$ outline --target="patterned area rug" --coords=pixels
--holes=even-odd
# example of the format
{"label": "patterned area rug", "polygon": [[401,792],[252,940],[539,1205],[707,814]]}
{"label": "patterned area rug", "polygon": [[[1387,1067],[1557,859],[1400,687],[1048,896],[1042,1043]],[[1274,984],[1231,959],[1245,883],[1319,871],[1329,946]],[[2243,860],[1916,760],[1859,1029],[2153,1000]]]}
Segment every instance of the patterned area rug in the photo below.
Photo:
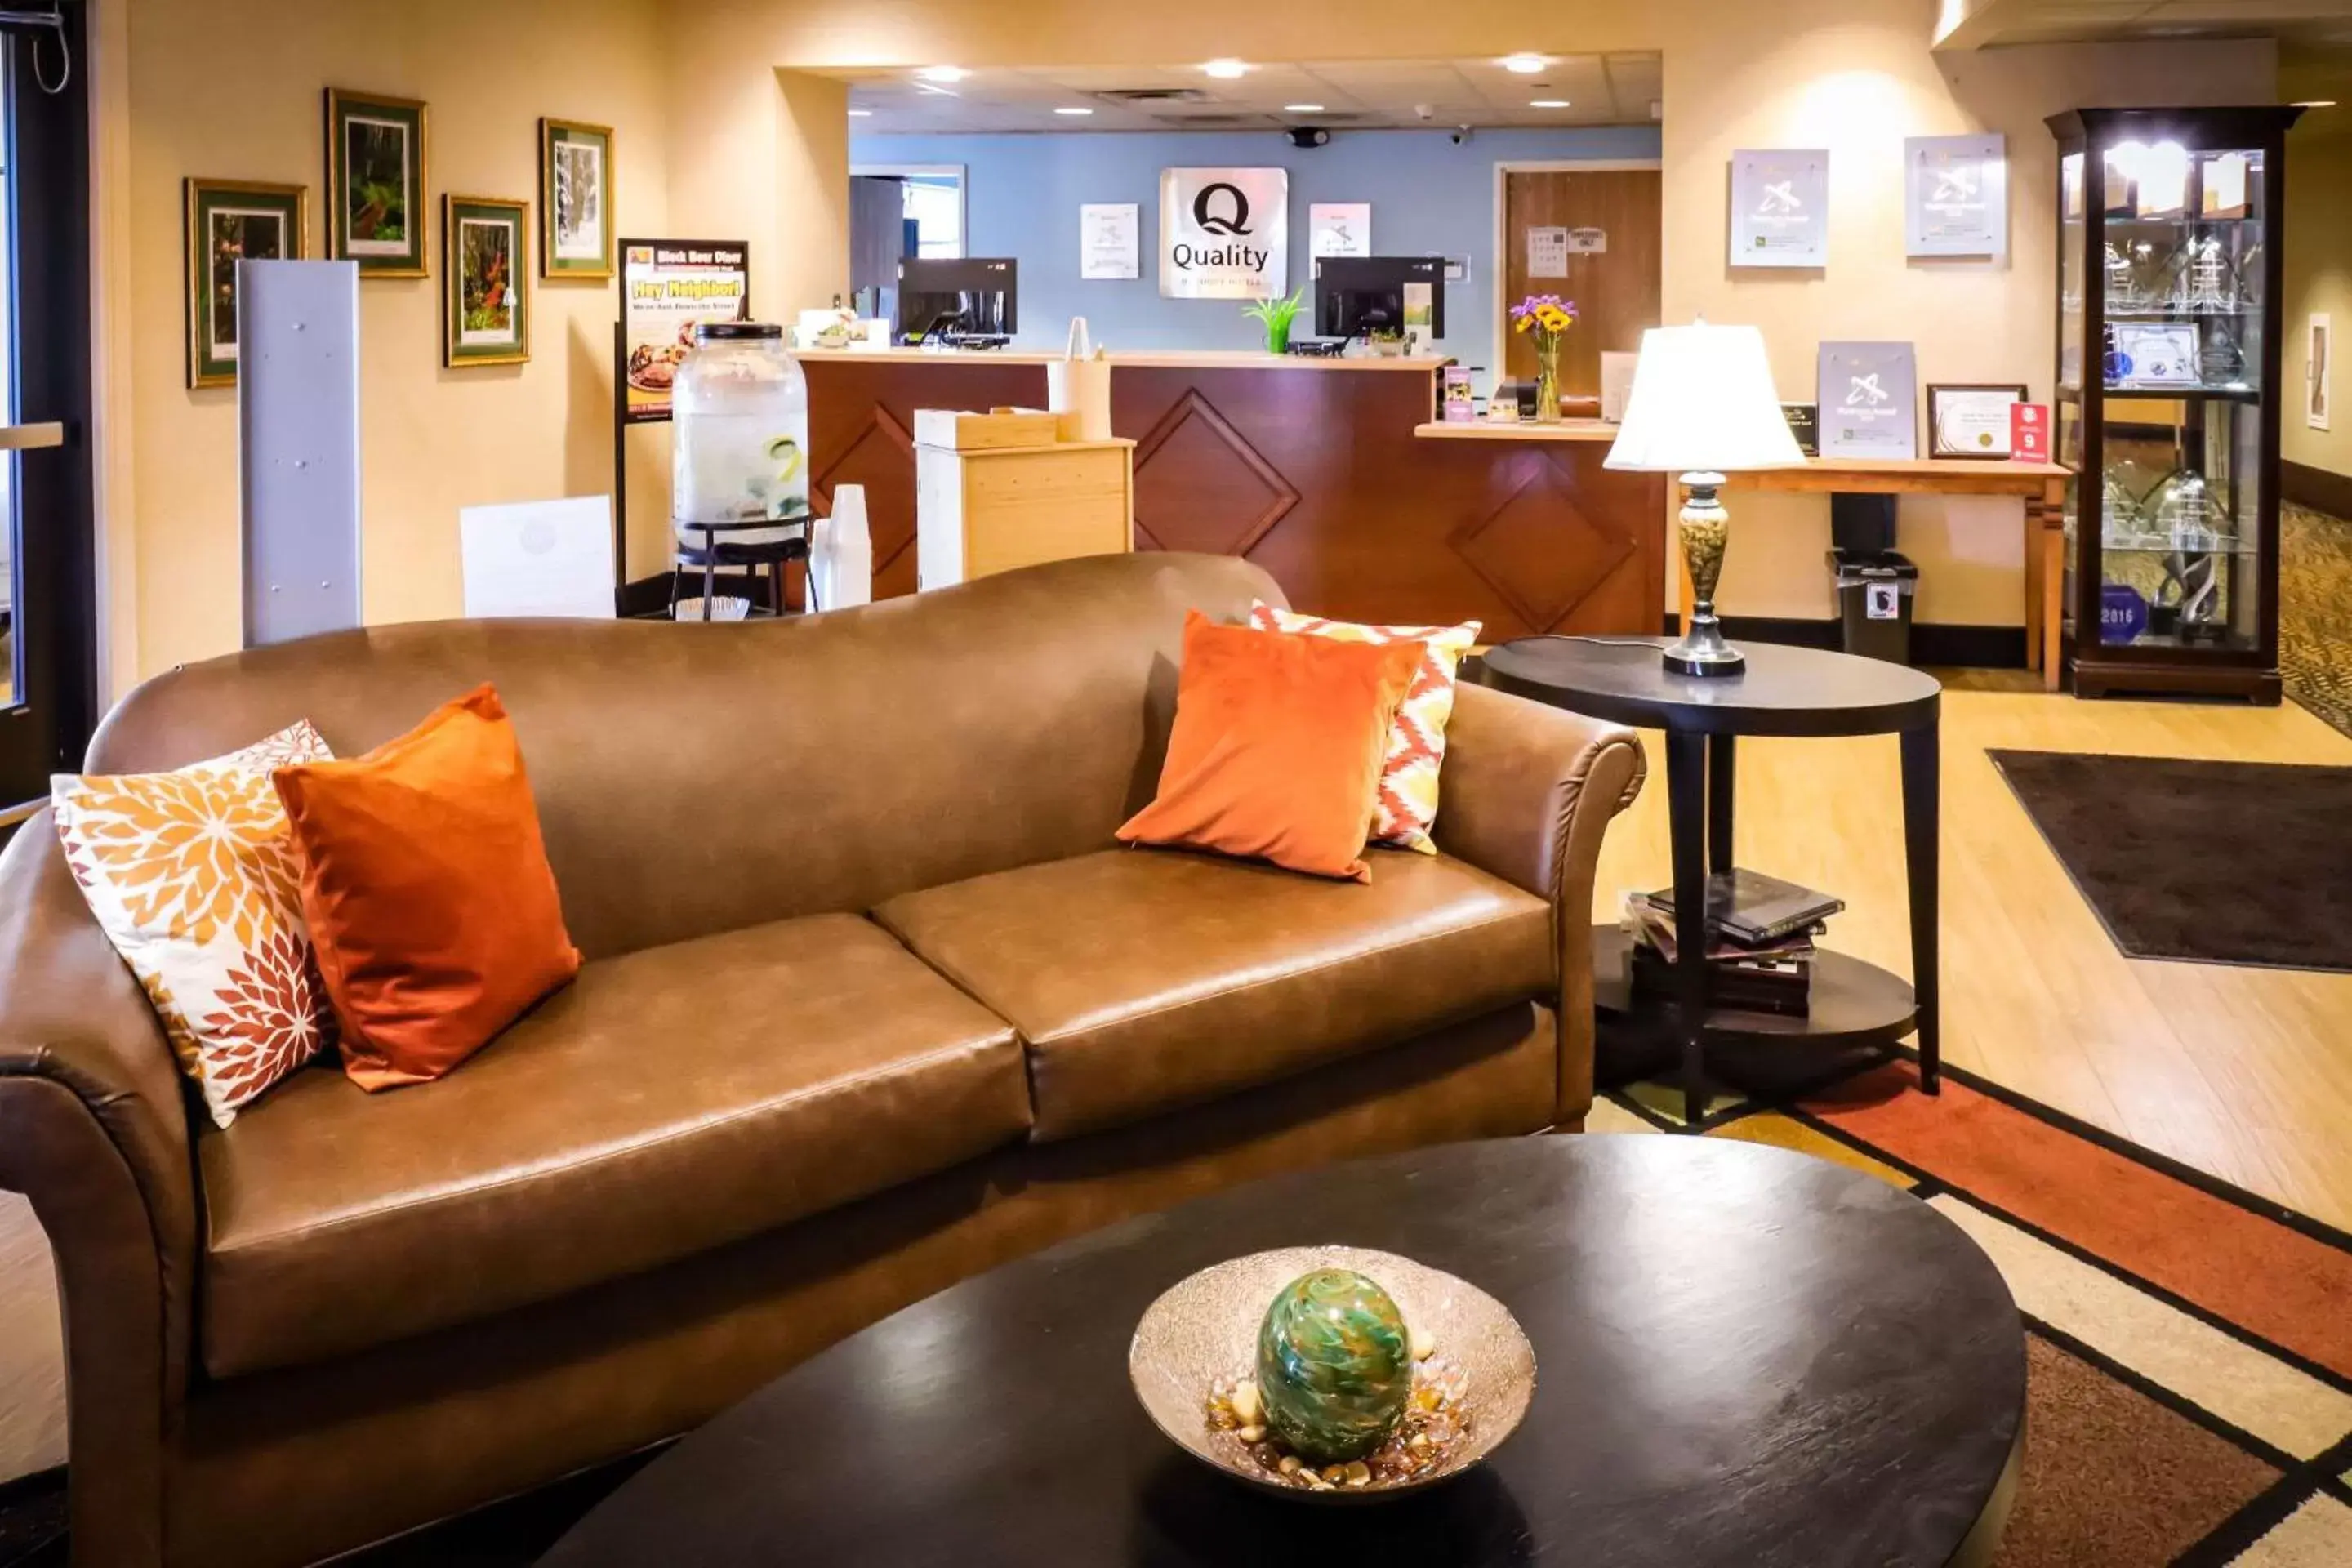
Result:
{"label": "patterned area rug", "polygon": [[2352,734],[2352,522],[2288,502],[2282,507],[2280,660],[2285,690],[2299,703],[2347,734]]}
{"label": "patterned area rug", "polygon": [[[1940,1099],[1919,1094],[1911,1059],[1877,1062],[1780,1104],[1749,1100],[1728,1089],[1713,1099],[1699,1131],[1797,1150],[1846,1164],[1912,1193],[1961,1226],[1999,1265],[2028,1323],[2027,1452],[2020,1493],[1995,1568],[2345,1568],[2352,1553],[2352,1238],[1948,1068]],[[1680,1090],[1639,1083],[1596,1105],[1591,1131],[1640,1133],[1682,1131]]]}
{"label": "patterned area rug", "polygon": [[[2028,1324],[2028,1444],[2020,1494],[1995,1568],[2347,1568],[2352,1553],[2352,1238],[1948,1068],[1941,1098],[1919,1095],[1908,1057],[1864,1060],[1833,1081],[1773,1102],[1720,1090],[1697,1129],[1703,1135],[1771,1143],[1846,1164],[1916,1194],[1965,1228],[2001,1268]],[[524,1568],[642,1459],[545,1489],[344,1562],[355,1568]],[[54,1477],[0,1489],[0,1568],[64,1568],[60,1482]],[[1589,1123],[1594,1133],[1654,1135],[1682,1131],[1679,1090],[1640,1083],[1599,1101]]]}

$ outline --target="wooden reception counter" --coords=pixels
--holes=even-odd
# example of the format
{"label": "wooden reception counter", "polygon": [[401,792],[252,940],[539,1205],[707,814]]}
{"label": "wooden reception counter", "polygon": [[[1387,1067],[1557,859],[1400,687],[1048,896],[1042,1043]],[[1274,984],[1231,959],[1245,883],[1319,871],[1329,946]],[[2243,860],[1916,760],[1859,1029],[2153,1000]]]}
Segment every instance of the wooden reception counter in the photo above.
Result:
{"label": "wooden reception counter", "polygon": [[[1666,497],[1664,476],[1604,471],[1605,443],[1416,440],[1434,413],[1437,360],[1304,358],[1244,353],[1139,353],[1113,355],[1112,420],[1115,435],[1133,440],[1136,546],[1244,555],[1269,571],[1294,604],[1322,615],[1392,623],[1484,622],[1483,640],[1499,641],[1540,631],[1654,634],[1663,600]],[[800,354],[811,392],[810,455],[819,510],[841,483],[865,485],[873,531],[877,597],[912,594],[916,585],[913,410],[1045,405],[1046,353],[805,351]]]}

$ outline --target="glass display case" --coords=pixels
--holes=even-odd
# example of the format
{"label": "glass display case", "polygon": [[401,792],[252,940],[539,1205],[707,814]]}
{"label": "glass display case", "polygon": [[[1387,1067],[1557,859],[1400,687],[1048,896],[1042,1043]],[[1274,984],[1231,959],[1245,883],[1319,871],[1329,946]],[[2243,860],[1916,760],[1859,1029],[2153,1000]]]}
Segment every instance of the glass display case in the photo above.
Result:
{"label": "glass display case", "polygon": [[2193,110],[2083,109],[2048,120],[2060,145],[2056,458],[2068,468],[2066,615],[2076,693],[2124,690],[2231,695],[2277,702],[2277,575],[2284,135],[2298,111],[2280,107]]}

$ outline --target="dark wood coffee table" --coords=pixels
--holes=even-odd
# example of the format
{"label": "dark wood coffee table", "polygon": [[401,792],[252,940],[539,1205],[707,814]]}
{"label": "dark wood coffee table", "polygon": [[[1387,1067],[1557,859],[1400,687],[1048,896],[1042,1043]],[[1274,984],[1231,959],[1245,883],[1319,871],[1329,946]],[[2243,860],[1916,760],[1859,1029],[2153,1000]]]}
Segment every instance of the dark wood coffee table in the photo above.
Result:
{"label": "dark wood coffee table", "polygon": [[[1456,1145],[1276,1179],[1108,1229],[964,1282],[851,1337],[724,1415],[630,1479],[559,1542],[541,1568],[803,1564],[959,1568],[1412,1563],[1454,1568],[1538,1563],[1625,1568],[1938,1568],[1989,1562],[2007,1517],[2021,1440],[2025,1368],[2020,1317],[1996,1268],[1960,1230],[1918,1200],[1834,1163],[1733,1141],[1633,1136],[1555,1136]],[[1125,1362],[1134,1323],[1159,1292],[1198,1267],[1274,1246],[1328,1242],[1394,1250],[1475,1280],[1513,1310],[1538,1356],[1538,1390],[1525,1423],[1488,1465],[1413,1498],[1340,1510],[1255,1493],[1176,1450],[1131,1394]]]}

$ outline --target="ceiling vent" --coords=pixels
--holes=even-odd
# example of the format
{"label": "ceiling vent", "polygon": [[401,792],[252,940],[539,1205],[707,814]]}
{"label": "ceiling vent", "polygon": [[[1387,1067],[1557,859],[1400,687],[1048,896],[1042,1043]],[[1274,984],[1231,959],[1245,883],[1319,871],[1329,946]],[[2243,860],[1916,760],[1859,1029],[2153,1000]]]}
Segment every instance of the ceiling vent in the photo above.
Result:
{"label": "ceiling vent", "polygon": [[1143,88],[1102,90],[1090,95],[1114,104],[1147,105],[1207,103],[1217,101],[1211,94],[1198,88],[1187,87]]}

